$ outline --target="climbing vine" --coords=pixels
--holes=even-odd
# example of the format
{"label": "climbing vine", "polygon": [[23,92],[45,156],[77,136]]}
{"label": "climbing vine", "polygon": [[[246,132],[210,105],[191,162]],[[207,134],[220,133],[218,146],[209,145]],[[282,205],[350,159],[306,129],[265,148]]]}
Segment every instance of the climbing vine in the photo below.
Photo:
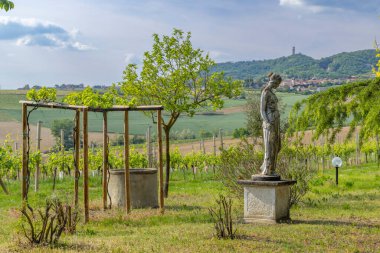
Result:
{"label": "climbing vine", "polygon": [[105,109],[110,108],[115,105],[125,105],[134,106],[134,100],[128,101],[120,96],[119,97],[118,90],[113,86],[109,88],[103,93],[99,92],[90,87],[86,87],[83,91],[77,92],[73,92],[67,95],[62,101],[66,103],[72,105],[82,105],[96,108],[100,108]]}
{"label": "climbing vine", "polygon": [[[42,88],[38,90],[34,89],[29,90],[26,95],[26,98],[37,103],[48,103],[56,101],[56,89],[52,88],[50,88],[42,87]],[[40,155],[36,157],[34,156],[30,156],[30,126],[29,119],[32,112],[38,109],[38,105],[34,105],[31,110],[30,109],[27,113],[26,121],[27,127],[27,134],[26,132],[27,140],[27,145],[26,158],[27,162],[26,181],[26,199],[27,201],[30,182],[31,166],[31,161],[40,161]]]}

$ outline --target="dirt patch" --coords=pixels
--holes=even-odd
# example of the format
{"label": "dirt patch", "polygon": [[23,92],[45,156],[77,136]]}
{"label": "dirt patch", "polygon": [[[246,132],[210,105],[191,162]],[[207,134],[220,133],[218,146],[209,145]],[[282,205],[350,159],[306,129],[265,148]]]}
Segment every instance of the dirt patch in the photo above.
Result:
{"label": "dirt patch", "polygon": [[238,106],[234,107],[226,108],[224,109],[216,111],[219,112],[219,111],[224,113],[225,114],[230,114],[244,112],[247,110],[246,106]]}
{"label": "dirt patch", "polygon": [[[173,150],[176,148],[180,149],[181,154],[186,154],[192,152],[203,152],[203,146],[201,141],[195,141],[190,143],[172,144],[171,146],[171,150]],[[210,140],[205,140],[204,143],[204,149],[206,153],[213,153],[215,148],[215,150],[218,155],[221,147],[221,143],[220,139],[216,139],[215,144],[215,146],[213,141],[212,139]],[[229,147],[230,146],[236,146],[240,141],[240,139],[225,138],[223,141],[223,148],[225,149]]]}

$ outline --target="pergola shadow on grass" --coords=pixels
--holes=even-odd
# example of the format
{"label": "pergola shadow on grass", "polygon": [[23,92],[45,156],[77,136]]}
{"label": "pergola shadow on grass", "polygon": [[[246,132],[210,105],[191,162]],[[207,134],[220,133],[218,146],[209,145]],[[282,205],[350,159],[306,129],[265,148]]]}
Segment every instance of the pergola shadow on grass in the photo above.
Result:
{"label": "pergola shadow on grass", "polygon": [[161,114],[164,107],[160,105],[140,106],[133,107],[127,106],[114,106],[110,108],[97,108],[85,106],[80,106],[57,103],[41,103],[30,101],[19,101],[22,105],[22,130],[23,134],[22,151],[22,200],[27,202],[30,177],[28,164],[29,158],[29,152],[28,113],[28,107],[39,108],[45,108],[71,110],[75,111],[74,150],[75,181],[74,186],[74,206],[78,207],[79,178],[80,174],[79,170],[80,132],[80,113],[82,113],[83,123],[83,179],[84,201],[84,214],[85,222],[89,222],[89,208],[88,159],[88,112],[99,112],[103,113],[103,153],[102,194],[103,208],[107,210],[107,203],[108,187],[107,183],[108,161],[108,141],[107,112],[124,112],[124,159],[125,181],[125,209],[128,214],[131,209],[131,204],[129,160],[129,111],[156,111],[157,115],[157,128],[159,179],[159,209],[161,213],[164,211],[163,176],[162,143],[162,129]]}

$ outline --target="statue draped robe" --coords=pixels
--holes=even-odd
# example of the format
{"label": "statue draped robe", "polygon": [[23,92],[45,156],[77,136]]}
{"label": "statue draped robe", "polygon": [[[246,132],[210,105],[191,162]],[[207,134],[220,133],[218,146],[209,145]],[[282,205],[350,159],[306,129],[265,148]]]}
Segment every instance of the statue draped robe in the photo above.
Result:
{"label": "statue draped robe", "polygon": [[261,167],[262,175],[274,176],[275,174],[277,158],[279,152],[281,148],[280,123],[280,114],[278,108],[278,100],[276,96],[273,92],[269,84],[263,91],[261,97],[261,104],[260,108],[263,121],[263,141],[265,149],[263,165]]}

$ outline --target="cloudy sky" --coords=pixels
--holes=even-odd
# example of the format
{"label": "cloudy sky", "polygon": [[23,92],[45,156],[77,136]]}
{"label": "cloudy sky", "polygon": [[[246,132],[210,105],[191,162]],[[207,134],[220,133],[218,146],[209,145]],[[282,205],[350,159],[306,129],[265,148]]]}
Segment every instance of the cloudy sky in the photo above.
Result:
{"label": "cloudy sky", "polygon": [[143,52],[151,49],[153,33],[170,34],[173,28],[191,31],[193,45],[209,53],[217,62],[266,59],[289,55],[294,44],[296,51],[317,58],[325,57],[340,52],[372,48],[375,37],[380,38],[380,7],[379,0],[190,0],[163,0],[159,1],[139,0],[68,0],[64,1],[42,0],[13,0],[16,8],[8,12],[0,11],[0,85],[2,89],[20,87],[25,84],[50,86],[59,83],[84,83],[90,85],[109,84],[120,81],[123,70],[128,63],[141,63]]}

